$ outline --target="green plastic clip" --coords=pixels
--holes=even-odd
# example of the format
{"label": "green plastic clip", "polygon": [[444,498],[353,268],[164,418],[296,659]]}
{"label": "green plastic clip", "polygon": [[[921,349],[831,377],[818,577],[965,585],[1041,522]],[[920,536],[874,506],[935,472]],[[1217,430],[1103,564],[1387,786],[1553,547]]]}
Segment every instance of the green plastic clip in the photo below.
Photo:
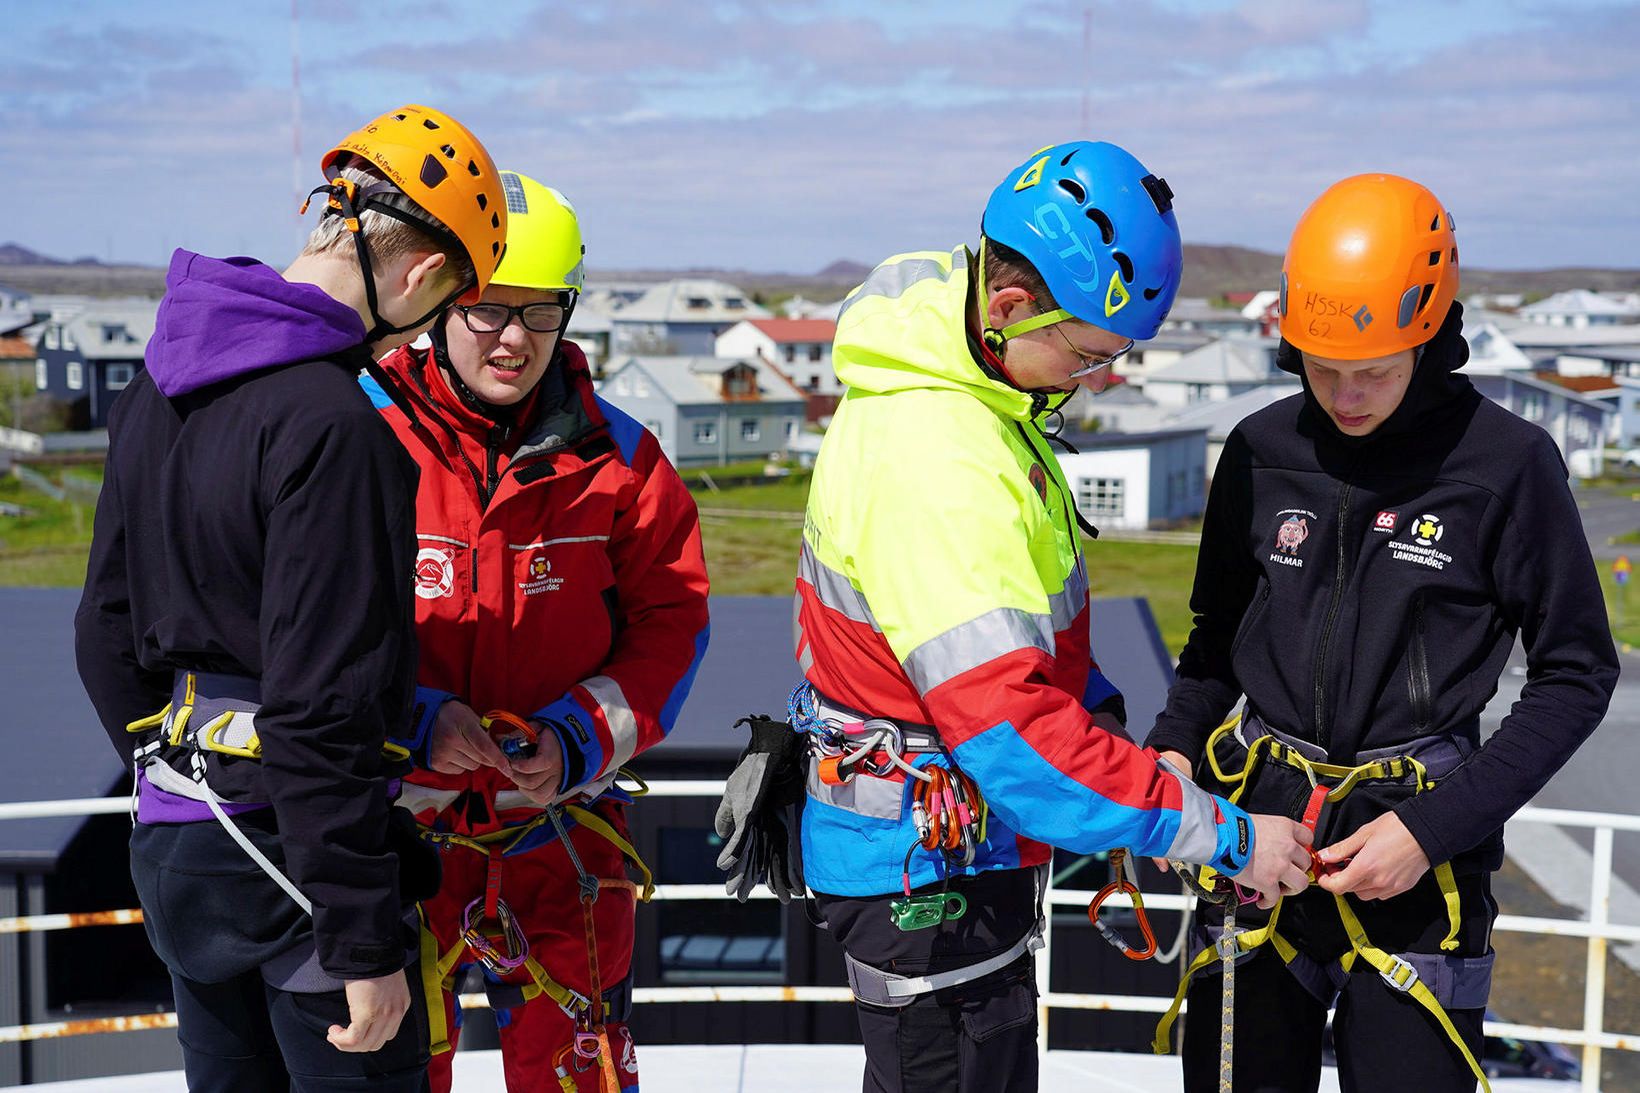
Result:
{"label": "green plastic clip", "polygon": [[896,928],[906,932],[933,927],[945,921],[960,919],[967,911],[966,897],[956,891],[897,898],[890,902],[891,915]]}

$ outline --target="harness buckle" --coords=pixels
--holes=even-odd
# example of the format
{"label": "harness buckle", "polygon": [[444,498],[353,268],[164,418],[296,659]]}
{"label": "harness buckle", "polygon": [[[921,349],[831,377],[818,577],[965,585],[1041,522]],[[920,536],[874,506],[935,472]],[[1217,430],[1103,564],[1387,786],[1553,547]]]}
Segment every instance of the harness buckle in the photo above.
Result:
{"label": "harness buckle", "polygon": [[560,1010],[573,1021],[579,1021],[582,1015],[590,1010],[590,1001],[587,996],[572,988],[564,987],[570,997],[568,1003],[558,1003]]}
{"label": "harness buckle", "polygon": [[1411,963],[1399,955],[1392,954],[1388,957],[1393,964],[1389,970],[1380,971],[1380,976],[1387,985],[1398,992],[1407,993],[1416,986],[1420,978],[1418,971]]}

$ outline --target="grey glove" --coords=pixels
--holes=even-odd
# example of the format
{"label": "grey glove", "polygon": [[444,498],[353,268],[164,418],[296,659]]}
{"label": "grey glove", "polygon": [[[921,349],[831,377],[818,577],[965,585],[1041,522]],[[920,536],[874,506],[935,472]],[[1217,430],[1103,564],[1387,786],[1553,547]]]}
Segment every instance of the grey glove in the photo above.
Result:
{"label": "grey glove", "polygon": [[[743,902],[758,883],[766,883],[783,903],[804,891],[799,848],[797,844],[797,810],[804,792],[804,740],[786,724],[761,715],[739,720],[736,724],[750,725],[751,741],[727,780],[724,796],[715,817],[715,831],[725,841],[716,866],[727,874],[726,892]],[[790,808],[793,814],[790,826],[783,815]]]}

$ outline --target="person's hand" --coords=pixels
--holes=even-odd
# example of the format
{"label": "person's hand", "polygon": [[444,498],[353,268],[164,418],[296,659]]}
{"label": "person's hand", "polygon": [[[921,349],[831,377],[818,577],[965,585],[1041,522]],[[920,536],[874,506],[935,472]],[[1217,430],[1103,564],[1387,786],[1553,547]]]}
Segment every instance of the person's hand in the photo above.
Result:
{"label": "person's hand", "polygon": [[1269,909],[1283,896],[1296,895],[1309,886],[1308,873],[1311,866],[1310,845],[1314,834],[1303,825],[1284,816],[1253,814],[1254,846],[1249,862],[1234,878],[1236,883],[1258,893],[1258,907]]}
{"label": "person's hand", "polygon": [[1378,900],[1391,898],[1410,890],[1431,866],[1428,857],[1400,818],[1392,812],[1374,819],[1342,840],[1320,851],[1319,856],[1324,864],[1348,863],[1337,872],[1321,876],[1318,885],[1333,893],[1352,893],[1361,899]]}
{"label": "person's hand", "polygon": [[454,774],[475,770],[483,766],[492,767],[510,775],[511,767],[506,757],[481,724],[478,716],[467,704],[451,699],[441,706],[434,723],[428,761],[430,769],[439,773]]}
{"label": "person's hand", "polygon": [[[1184,781],[1189,782],[1193,779],[1193,762],[1181,753],[1173,750],[1158,752],[1158,759],[1165,761],[1176,769]],[[1169,872],[1170,866],[1166,858],[1152,858],[1153,865],[1163,873]]]}
{"label": "person's hand", "polygon": [[520,791],[534,803],[543,806],[551,804],[558,795],[564,768],[564,755],[558,736],[550,728],[538,721],[531,721],[539,734],[535,755],[528,758],[516,758],[509,760],[510,766],[509,776]]}
{"label": "person's hand", "polygon": [[348,980],[344,984],[350,1023],[347,1029],[333,1023],[328,1029],[327,1040],[337,1049],[344,1052],[365,1053],[377,1051],[396,1035],[404,1017],[410,1008],[411,1000],[405,973],[401,971],[373,979]]}

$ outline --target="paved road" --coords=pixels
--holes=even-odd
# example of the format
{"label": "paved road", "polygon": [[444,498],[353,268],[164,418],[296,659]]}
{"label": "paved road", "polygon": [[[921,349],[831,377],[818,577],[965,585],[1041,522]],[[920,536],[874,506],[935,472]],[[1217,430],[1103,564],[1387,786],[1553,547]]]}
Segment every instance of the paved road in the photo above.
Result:
{"label": "paved road", "polygon": [[1578,489],[1574,491],[1586,533],[1594,556],[1598,559],[1612,559],[1622,552],[1634,557],[1640,556],[1640,545],[1613,546],[1608,542],[1611,538],[1640,529],[1640,480],[1636,480],[1633,490],[1627,492],[1610,490]]}

